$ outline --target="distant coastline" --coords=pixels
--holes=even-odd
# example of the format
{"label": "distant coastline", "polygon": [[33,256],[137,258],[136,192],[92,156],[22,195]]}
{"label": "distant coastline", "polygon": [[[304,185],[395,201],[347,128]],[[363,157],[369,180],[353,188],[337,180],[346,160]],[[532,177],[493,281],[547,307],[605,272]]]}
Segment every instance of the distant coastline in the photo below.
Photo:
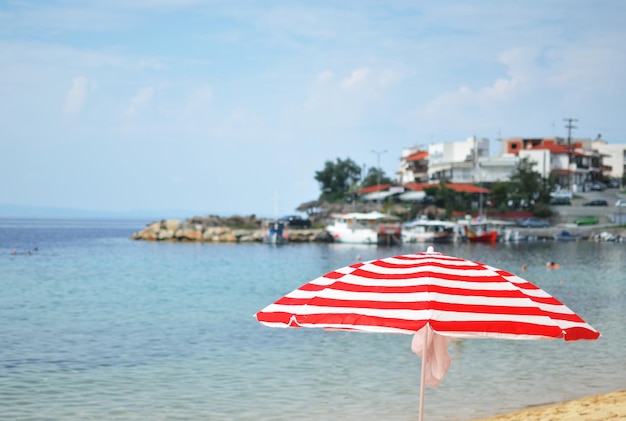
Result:
{"label": "distant coastline", "polygon": [[[227,218],[212,216],[194,217],[183,222],[177,219],[160,220],[150,223],[146,228],[131,235],[131,240],[182,242],[263,242],[263,233],[261,227],[261,221],[254,216],[244,217],[235,216]],[[573,235],[580,235],[579,241],[603,241],[599,235],[604,232],[609,233],[622,241],[626,236],[626,228],[617,226],[594,225],[586,226],[578,226],[571,224],[564,224],[545,228],[521,228],[517,227],[512,229],[526,235],[535,237],[538,241],[556,241],[554,236],[566,231]],[[290,242],[302,243],[311,242],[333,242],[333,239],[325,228],[315,229],[289,229],[287,233]]]}
{"label": "distant coastline", "polygon": [[185,219],[189,215],[193,215],[195,212],[188,210],[141,210],[109,211],[74,208],[43,206],[36,206],[5,204],[0,204],[0,218],[100,218],[123,219],[142,219],[150,221],[158,220],[164,217],[171,218]]}

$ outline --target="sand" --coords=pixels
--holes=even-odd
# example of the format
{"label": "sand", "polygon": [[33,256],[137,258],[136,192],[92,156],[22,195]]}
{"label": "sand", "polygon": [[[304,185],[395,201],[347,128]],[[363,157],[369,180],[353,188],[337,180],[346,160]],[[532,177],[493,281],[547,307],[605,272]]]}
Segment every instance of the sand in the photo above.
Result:
{"label": "sand", "polygon": [[603,421],[607,420],[611,421],[626,420],[626,390],[621,390],[612,393],[589,396],[574,400],[560,403],[526,409],[507,414],[498,415],[486,418],[482,418],[474,421]]}

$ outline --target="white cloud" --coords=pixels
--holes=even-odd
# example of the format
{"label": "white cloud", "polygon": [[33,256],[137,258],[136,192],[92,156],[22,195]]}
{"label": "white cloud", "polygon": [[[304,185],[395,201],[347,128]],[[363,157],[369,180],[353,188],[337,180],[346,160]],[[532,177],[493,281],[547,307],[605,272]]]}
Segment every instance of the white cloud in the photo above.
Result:
{"label": "white cloud", "polygon": [[[437,95],[424,105],[417,108],[413,114],[414,124],[429,128],[434,131],[438,128],[465,128],[470,131],[495,126],[504,122],[498,120],[505,109],[515,118],[522,103],[526,104],[534,96],[536,101],[544,95],[545,86],[544,77],[545,70],[538,63],[538,51],[527,48],[512,48],[498,54],[498,60],[505,68],[505,75],[496,78],[486,85],[474,87],[466,85],[462,85],[453,90],[445,91]],[[471,131],[468,135],[475,134]]]}
{"label": "white cloud", "polygon": [[72,81],[72,85],[66,95],[65,105],[63,110],[65,114],[70,115],[77,114],[82,108],[87,98],[88,81],[86,77],[82,76],[77,76]]}
{"label": "white cloud", "polygon": [[351,75],[343,80],[341,84],[342,88],[346,89],[350,89],[359,85],[365,82],[368,77],[370,73],[370,69],[366,68],[360,68],[354,71],[353,71]]}
{"label": "white cloud", "polygon": [[137,112],[141,108],[151,100],[154,94],[154,87],[147,87],[139,90],[135,96],[133,97],[129,106],[123,113],[124,117],[129,118],[133,117]]}
{"label": "white cloud", "polygon": [[363,111],[387,94],[389,89],[400,80],[399,73],[389,69],[375,69],[368,67],[359,67],[341,79],[335,78],[335,74],[330,70],[326,70],[318,74],[311,84],[308,95],[303,104],[303,111],[307,114],[306,119],[317,118],[317,124],[330,125],[347,123],[352,124],[358,121]]}

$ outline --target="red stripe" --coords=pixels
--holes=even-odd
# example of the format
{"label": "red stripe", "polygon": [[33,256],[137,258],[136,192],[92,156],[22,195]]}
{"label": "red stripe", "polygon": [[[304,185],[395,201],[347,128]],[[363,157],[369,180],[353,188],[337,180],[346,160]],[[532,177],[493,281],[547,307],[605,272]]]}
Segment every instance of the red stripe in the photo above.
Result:
{"label": "red stripe", "polygon": [[320,291],[325,289],[328,288],[328,285],[322,285],[311,283],[307,283],[296,290],[305,291]]}
{"label": "red stripe", "polygon": [[[430,325],[435,331],[464,333],[465,332],[490,335],[504,334],[509,335],[523,335],[540,336],[556,338],[565,336],[563,332],[559,327],[520,322],[502,321],[480,321],[462,322],[454,321],[450,322],[434,321],[430,320]],[[368,330],[364,328],[359,329],[358,326],[369,327],[386,327],[414,331],[420,330],[426,323],[426,319],[413,321],[409,320],[368,316],[357,314],[310,314],[312,315],[296,316],[297,324],[331,325],[342,326],[349,329]],[[283,313],[271,313],[271,317],[264,313],[260,313],[256,315],[260,322],[289,324],[291,318],[289,314]],[[569,329],[567,335],[569,340],[591,338],[595,335],[586,329]]]}
{"label": "red stripe", "polygon": [[528,290],[540,290],[540,288],[533,284],[529,282],[512,282],[505,280],[503,280],[503,282],[507,282],[517,287],[518,288]]}
{"label": "red stripe", "polygon": [[457,281],[482,282],[509,282],[496,275],[491,275],[487,274],[480,276],[474,276],[450,274],[429,271],[425,271],[412,273],[382,273],[372,272],[362,269],[355,269],[350,275],[367,279],[392,280],[407,280],[425,278],[434,278],[446,280]]}
{"label": "red stripe", "polygon": [[409,263],[403,264],[395,262],[391,262],[383,260],[371,261],[370,264],[379,267],[389,269],[404,269],[424,267],[437,267],[449,269],[468,270],[474,270],[479,269],[488,270],[477,265],[467,262],[467,264],[461,265],[450,265],[445,262],[441,262],[425,261],[424,262],[414,261],[413,263]]}
{"label": "red stripe", "polygon": [[334,279],[338,279],[346,275],[345,274],[335,271],[331,272],[330,272],[322,276],[325,278]]}
{"label": "red stripe", "polygon": [[316,297],[315,299],[303,301],[295,299],[281,299],[275,304],[286,305],[305,305],[320,307],[328,307],[331,313],[333,308],[344,308],[384,310],[427,310],[484,314],[504,314],[526,316],[542,316],[547,314],[536,307],[521,307],[473,304],[463,304],[449,303],[434,301],[425,302],[421,301],[413,302],[403,302],[395,301],[389,302],[358,300],[349,301]]}
{"label": "red stripe", "polygon": [[599,332],[589,330],[585,328],[579,327],[572,327],[574,328],[569,328],[565,330],[565,335],[564,339],[567,341],[571,341],[580,339],[595,340],[599,338],[600,334]]}
{"label": "red stripe", "polygon": [[451,322],[431,321],[430,324],[435,331],[450,332],[465,332],[493,334],[524,335],[531,335],[558,338],[563,336],[563,331],[559,327],[553,326],[540,325],[531,323],[503,321],[483,321],[461,322]]}
{"label": "red stripe", "polygon": [[[426,284],[417,284],[405,286],[385,285],[368,285],[354,284],[338,281],[327,286],[317,289],[306,289],[300,288],[300,290],[307,291],[318,291],[322,289],[328,289],[345,292],[364,293],[397,294],[419,293],[428,292],[459,296],[473,296],[496,297],[521,298],[530,298],[517,289],[498,290],[484,289],[470,289],[442,286],[444,285]],[[549,300],[545,303],[551,303]]]}

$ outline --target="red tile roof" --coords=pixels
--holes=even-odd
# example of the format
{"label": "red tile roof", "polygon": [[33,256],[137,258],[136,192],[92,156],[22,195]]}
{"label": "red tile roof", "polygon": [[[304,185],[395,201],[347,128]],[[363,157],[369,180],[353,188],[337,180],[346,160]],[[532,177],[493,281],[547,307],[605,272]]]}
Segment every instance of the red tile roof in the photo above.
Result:
{"label": "red tile roof", "polygon": [[[490,189],[483,188],[472,184],[454,183],[446,183],[445,186],[457,192],[474,193],[490,193]],[[416,191],[422,191],[426,188],[434,187],[439,188],[439,183],[415,183],[408,183],[404,185],[405,189]],[[378,191],[387,191],[393,186],[389,184],[382,184],[379,186],[371,186],[358,190],[356,193],[360,195],[377,192]]]}
{"label": "red tile roof", "polygon": [[430,154],[426,151],[419,151],[407,157],[406,159],[407,163],[409,161],[425,160],[429,155]]}
{"label": "red tile roof", "polygon": [[377,185],[366,187],[357,191],[356,193],[359,194],[364,194],[371,193],[379,191],[383,191],[387,190],[392,186],[389,184],[382,184],[378,186]]}
{"label": "red tile roof", "polygon": [[[476,193],[490,193],[490,190],[472,184],[450,183],[446,183],[445,186],[457,192]],[[404,185],[406,189],[417,191],[422,191],[426,188],[435,187],[439,187],[440,183],[409,183]]]}

